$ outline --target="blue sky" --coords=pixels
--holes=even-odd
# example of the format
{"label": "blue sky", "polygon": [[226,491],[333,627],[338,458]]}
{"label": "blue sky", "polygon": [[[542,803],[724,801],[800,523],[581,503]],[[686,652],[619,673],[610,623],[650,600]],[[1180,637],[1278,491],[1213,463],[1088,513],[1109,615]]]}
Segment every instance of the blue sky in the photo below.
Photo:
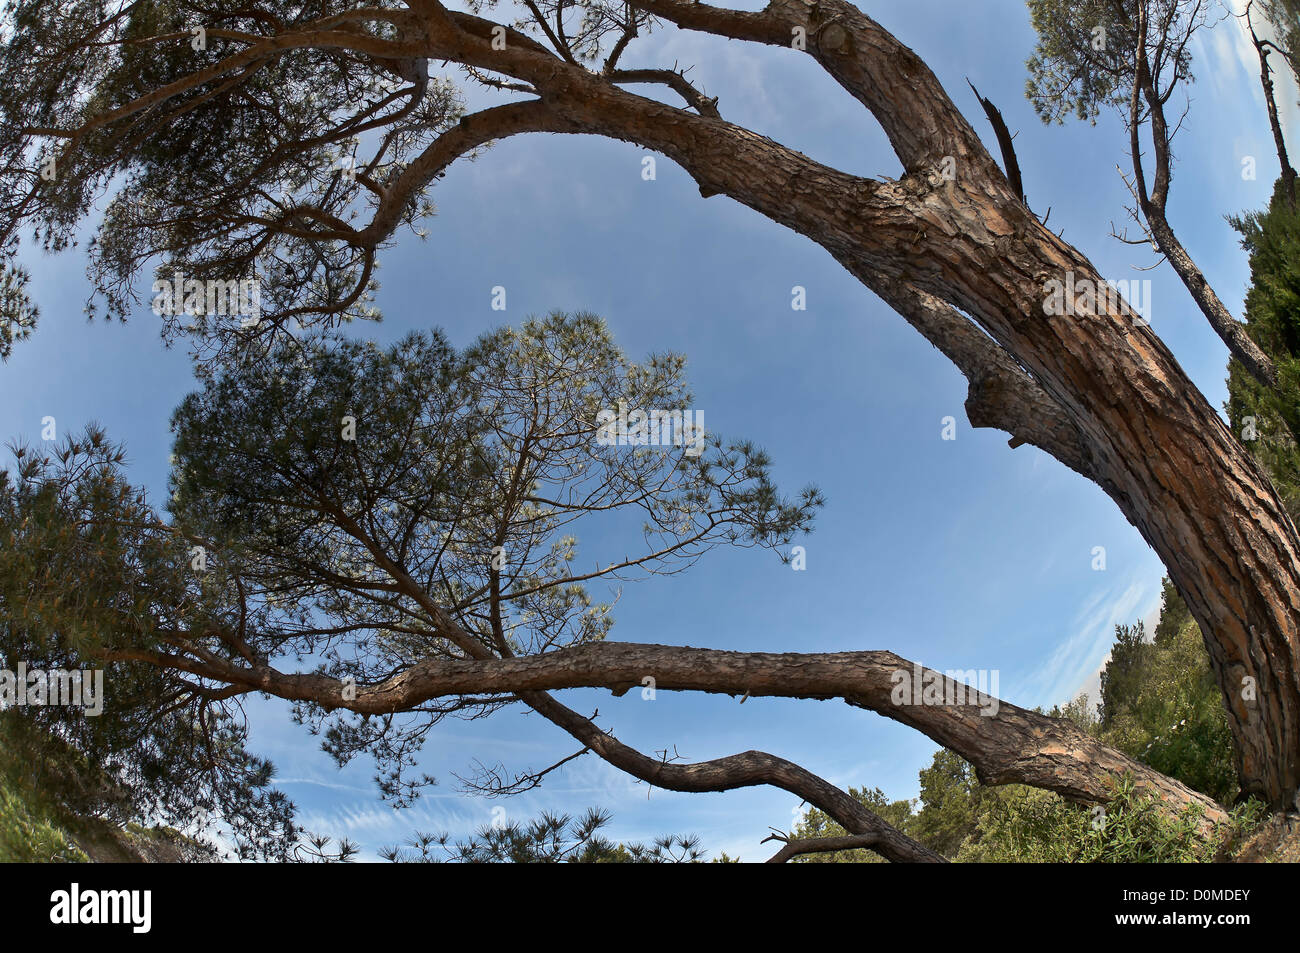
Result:
{"label": "blue sky", "polygon": [[[934,667],[999,670],[1001,697],[1024,706],[1051,705],[1094,683],[1117,623],[1153,618],[1164,569],[1102,491],[1033,448],[1008,449],[1004,433],[969,429],[962,410],[966,382],[942,356],[809,241],[720,196],[703,201],[689,176],[661,157],[654,182],[641,179],[643,149],[592,138],[532,136],[504,142],[440,180],[427,241],[405,234],[382,261],[379,299],[385,322],[353,331],[389,342],[416,328],[442,326],[459,346],[491,327],[559,309],[598,312],[633,358],[664,349],[686,353],[696,401],[711,431],[751,438],[772,453],[776,478],[788,491],[816,482],[829,500],[805,546],[808,569],[798,573],[765,551],[714,551],[686,574],[624,585],[611,638],[735,649],[799,651],[887,649]],[[490,821],[498,804],[513,818],[599,806],[614,813],[613,838],[642,840],[665,832],[698,833],[709,852],[762,860],[768,826],[788,828],[798,799],[770,788],[697,796],[651,790],[588,756],[569,764],[536,793],[497,803],[464,796],[455,780],[477,760],[519,771],[547,766],[578,747],[557,729],[520,710],[473,723],[449,722],[432,731],[421,766],[441,781],[416,807],[398,813],[378,800],[366,761],[339,771],[275,701],[252,700],[253,749],[271,758],[309,828],[361,842],[365,857],[418,829],[463,835]],[[1014,132],[1030,203],[1111,278],[1151,278],[1154,327],[1214,406],[1223,404],[1226,352],[1169,268],[1137,273],[1154,258],[1108,237],[1129,199],[1115,167],[1126,163],[1124,133],[1114,119],[1044,128],[1024,98],[1024,65],[1034,39],[1022,2],[917,1],[862,5],[926,60],[989,143],[994,140],[964,79],[999,106]],[[163,499],[168,464],[170,411],[194,383],[184,349],[164,350],[148,305],[125,326],[85,323],[83,260],[75,253],[29,260],[43,321],[0,371],[0,435],[39,440],[42,416],[54,415],[61,434],[96,419],[128,447],[132,477]],[[756,748],[785,756],[843,786],[878,786],[892,797],[913,797],[936,745],[912,730],[840,703],[716,698],[660,692],[654,700],[583,690],[561,698],[645,752],[674,747],[690,761]],[[1198,49],[1192,108],[1179,142],[1170,218],[1221,296],[1239,314],[1249,270],[1224,215],[1263,205],[1277,172],[1253,58],[1232,22],[1220,24]],[[695,63],[693,75],[729,118],[849,172],[893,176],[899,167],[870,116],[803,56],[667,30],[652,36],[626,64]],[[507,312],[489,309],[495,285],[507,288]],[[1241,179],[1242,157],[1258,158],[1258,180]],[[807,311],[789,306],[794,285],[807,288]],[[942,419],[957,418],[957,440],[941,440]],[[1095,546],[1106,547],[1106,571],[1090,568]]]}

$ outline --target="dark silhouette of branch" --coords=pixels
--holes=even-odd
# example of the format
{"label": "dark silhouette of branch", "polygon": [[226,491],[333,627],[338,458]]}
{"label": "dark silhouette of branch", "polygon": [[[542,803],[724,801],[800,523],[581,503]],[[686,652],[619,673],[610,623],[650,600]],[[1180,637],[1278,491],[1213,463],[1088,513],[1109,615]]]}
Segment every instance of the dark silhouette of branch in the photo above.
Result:
{"label": "dark silhouette of branch", "polygon": [[1012,136],[1000,111],[991,101],[983,97],[968,78],[968,83],[982,107],[994,130],[1003,159],[1005,173],[1012,188],[1022,203],[1027,204],[1023,184],[1022,174],[1015,151]]}

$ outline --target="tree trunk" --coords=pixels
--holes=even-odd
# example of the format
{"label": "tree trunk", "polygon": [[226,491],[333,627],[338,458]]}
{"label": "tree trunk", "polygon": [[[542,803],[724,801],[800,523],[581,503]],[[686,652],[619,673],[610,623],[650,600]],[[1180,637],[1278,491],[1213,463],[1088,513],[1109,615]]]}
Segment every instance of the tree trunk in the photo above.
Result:
{"label": "tree trunk", "polygon": [[1291,207],[1295,208],[1297,199],[1296,192],[1296,171],[1291,165],[1278,113],[1271,67],[1268,62],[1269,50],[1267,44],[1259,38],[1250,22],[1248,8],[1247,19],[1250,33],[1260,63],[1261,85],[1264,92],[1268,117],[1277,155],[1280,165],[1285,194]]}
{"label": "tree trunk", "polygon": [[[817,51],[818,59],[873,107],[909,171],[900,181],[871,181],[832,170],[750,131],[713,118],[689,114],[569,73],[557,82],[540,79],[544,100],[580,131],[631,140],[669,155],[694,175],[705,195],[725,194],[821,244],[867,282],[906,282],[968,313],[1030,373],[1077,427],[1091,475],[1156,551],[1202,629],[1230,717],[1243,789],[1278,807],[1293,800],[1300,778],[1300,538],[1269,481],[1150,329],[1135,322],[1124,302],[1078,300],[1076,314],[1048,315],[1048,282],[1106,285],[1084,255],[1056,237],[1014,195],[1001,172],[924,63],[853,7],[836,4],[837,23],[849,36],[833,51]],[[734,33],[789,38],[789,19],[764,27],[748,13]],[[669,10],[685,24],[693,14],[674,1],[639,5]],[[958,175],[950,182],[939,173],[945,156],[955,156]],[[714,16],[709,31],[732,35]],[[840,49],[847,61],[834,69]]]}
{"label": "tree trunk", "polygon": [[[813,801],[813,789],[791,786],[788,780],[803,769],[755,752],[722,770],[716,763],[687,772],[669,769],[597,733],[589,720],[578,717],[545,694],[550,691],[587,687],[608,688],[617,696],[653,683],[654,689],[727,694],[740,698],[775,697],[826,700],[836,698],[912,727],[969,760],[981,781],[990,785],[1018,783],[1051,790],[1074,802],[1103,805],[1111,799],[1116,781],[1129,776],[1140,793],[1157,796],[1171,815],[1195,805],[1209,822],[1226,821],[1226,815],[1211,799],[1101,743],[1068,722],[1024,709],[990,695],[980,696],[953,679],[885,651],[806,654],[747,652],[648,644],[599,642],[533,656],[496,658],[472,645],[477,658],[464,660],[432,659],[420,662],[381,683],[351,686],[326,675],[281,673],[266,665],[252,666],[214,659],[163,658],[146,653],[116,653],[116,659],[146,661],[287,699],[379,716],[414,710],[432,699],[457,696],[516,696],[614,764],[645,780],[678,790],[717,790],[689,785],[714,784],[725,774],[732,784],[776,783]],[[914,686],[933,683],[938,695],[926,696]],[[872,833],[836,817],[852,833]],[[767,781],[752,780],[766,770],[772,773]],[[836,798],[820,798],[819,804],[838,803]]]}
{"label": "tree trunk", "polygon": [[[790,48],[793,33],[804,32],[807,53],[881,122],[905,173],[900,179],[868,179],[833,170],[751,131],[723,121],[713,104],[694,114],[623,90],[615,81],[554,54],[516,30],[498,46],[493,22],[431,3],[414,5],[400,42],[322,28],[322,32],[284,34],[229,60],[211,74],[195,73],[194,86],[278,50],[317,45],[346,48],[384,60],[414,57],[450,61],[517,79],[538,98],[479,112],[440,136],[381,192],[374,220],[362,231],[340,223],[316,234],[371,250],[387,239],[421,187],[451,162],[490,139],[539,132],[591,134],[634,142],[678,161],[698,182],[702,195],[725,194],[820,244],[956,361],[970,379],[972,422],[1004,426],[1018,442],[1032,442],[1099,484],[1156,551],[1202,629],[1227,704],[1244,790],[1278,806],[1290,802],[1300,781],[1300,537],[1261,468],[1231,434],[1161,341],[1128,314],[1127,305],[1107,300],[1072,302],[1071,313],[1048,313],[1048,285],[1105,287],[1091,262],[1044,227],[1021,201],[966,120],[923,61],[846,0],[773,0],[761,12],[727,11],[694,0],[632,0],[630,5],[687,28],[725,37]],[[1051,754],[1034,745],[1033,729],[1019,734],[986,721],[916,724],[946,744],[1021,745],[1027,754],[1004,753],[1015,769],[1016,759],[1046,754],[1041,786],[1052,786]],[[143,111],[177,93],[185,84],[153,91],[102,119]],[[481,646],[461,645],[470,656],[479,657]]]}
{"label": "tree trunk", "polygon": [[[989,380],[965,364],[976,408],[1006,414],[1015,440],[1036,443],[1100,485],[1158,554],[1202,629],[1232,725],[1243,789],[1277,806],[1291,802],[1300,780],[1300,538],[1264,472],[1232,435],[1153,331],[1133,319],[1126,304],[1117,300],[1076,301],[1074,314],[1048,314],[1049,284],[1106,287],[1090,261],[1043,226],[1027,208],[923,60],[846,0],[773,0],[760,12],[735,11],[686,0],[634,0],[634,6],[691,30],[789,48],[794,26],[805,30],[808,54],[879,120],[906,172],[899,180],[862,178],[829,168],[750,130],[627,92],[606,78],[561,60],[522,35],[503,51],[490,45],[493,23],[465,13],[428,18],[429,55],[507,74],[534,86],[538,100],[490,111],[492,125],[473,135],[475,116],[413,163],[382,204],[376,224],[394,215],[416,187],[463,153],[460,140],[542,131],[598,135],[639,144],[669,156],[694,176],[704,196],[724,194],[821,244],[851,272],[940,342],[963,311],[1010,357]],[[1035,428],[1025,413],[1047,398],[1061,411]],[[964,341],[948,350],[967,359],[981,346]],[[1019,406],[1010,407],[1007,387],[1019,390]]]}

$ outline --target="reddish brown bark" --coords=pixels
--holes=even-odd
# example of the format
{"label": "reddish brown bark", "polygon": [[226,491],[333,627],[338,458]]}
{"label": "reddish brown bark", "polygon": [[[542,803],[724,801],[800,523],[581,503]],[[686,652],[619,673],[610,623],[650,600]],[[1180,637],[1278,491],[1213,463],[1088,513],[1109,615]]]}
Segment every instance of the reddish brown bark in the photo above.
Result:
{"label": "reddish brown bark", "polygon": [[434,697],[516,695],[607,760],[640,778],[677,790],[711,790],[756,783],[774,783],[842,813],[847,809],[836,796],[790,785],[796,766],[755,752],[703,766],[667,766],[625,747],[549,697],[546,692],[583,687],[605,687],[619,695],[652,682],[656,690],[697,691],[751,698],[768,697],[838,699],[916,728],[969,761],[985,784],[1020,783],[1051,790],[1073,801],[1094,804],[1109,802],[1116,780],[1129,776],[1140,792],[1158,796],[1172,813],[1196,804],[1211,822],[1227,818],[1214,801],[1102,744],[1072,724],[1024,709],[999,699],[975,699],[940,672],[931,673],[953,704],[928,704],[894,693],[902,674],[910,680],[918,668],[891,652],[847,652],[818,654],[739,652],[673,646],[602,642],[530,657],[496,658],[448,622],[479,658],[465,661],[433,660],[422,662],[380,684],[356,686],[350,699],[341,681],[322,675],[281,673],[266,665],[248,666],[208,659],[137,655],[143,660],[288,699],[375,715],[411,710]]}
{"label": "reddish brown bark", "polygon": [[[831,169],[748,129],[727,122],[696,98],[697,113],[633,94],[618,86],[618,73],[594,73],[511,30],[505,50],[491,46],[492,22],[424,1],[413,15],[384,13],[403,22],[401,43],[336,30],[276,37],[225,69],[242,68],[274,49],[321,44],[349,46],[384,60],[418,57],[449,60],[511,77],[538,98],[474,115],[430,146],[385,192],[373,222],[357,232],[342,226],[323,236],[373,248],[387,238],[413,194],[452,162],[490,139],[534,132],[591,134],[633,142],[668,156],[694,176],[703,195],[726,195],[817,242],[942,349],[970,377],[972,421],[1008,430],[1016,443],[1032,442],[1099,484],[1157,552],[1202,628],[1229,711],[1244,789],[1277,805],[1290,802],[1300,781],[1300,538],[1264,473],[1228,430],[1155,334],[1114,303],[1068,315],[1046,313],[1048,282],[1104,280],[1086,257],[1051,233],[1029,212],[926,64],[873,20],[843,0],[774,0],[761,12],[731,11],[685,0],[635,0],[634,5],[682,27],[787,48],[796,26],[806,31],[810,55],[880,121],[903,167],[901,179],[867,179]],[[1080,797],[1097,797],[1085,763],[1102,779],[1124,764],[1072,740],[1056,749],[1059,738],[1032,718],[965,723],[953,715],[927,716],[915,725],[946,744],[978,754],[981,744],[1004,750],[981,768],[990,780],[1025,780]],[[1081,780],[1060,780],[1060,758],[1077,764]],[[140,110],[167,97],[151,93],[149,102],[122,108]],[[939,172],[950,160],[957,173],[953,180]],[[509,690],[531,691],[524,681]]]}

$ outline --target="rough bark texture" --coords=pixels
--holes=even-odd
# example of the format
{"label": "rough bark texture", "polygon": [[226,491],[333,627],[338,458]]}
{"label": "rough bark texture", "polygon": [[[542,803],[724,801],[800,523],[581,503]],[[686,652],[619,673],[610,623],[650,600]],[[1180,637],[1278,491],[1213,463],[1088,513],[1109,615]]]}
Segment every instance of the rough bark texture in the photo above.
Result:
{"label": "rough bark texture", "polygon": [[[635,5],[691,30],[788,47],[794,26],[806,28],[810,55],[879,120],[906,172],[900,180],[861,178],[829,168],[748,129],[636,95],[512,32],[505,51],[491,48],[491,21],[439,10],[427,17],[428,55],[505,73],[536,88],[539,99],[482,113],[434,144],[392,189],[365,236],[377,242],[411,190],[485,139],[538,131],[589,134],[629,141],[667,155],[694,176],[704,196],[724,194],[815,241],[873,289],[954,354],[978,354],[979,340],[942,332],[961,312],[977,322],[1001,351],[972,378],[974,405],[1006,418],[1015,439],[1041,446],[1102,486],[1157,552],[1203,630],[1232,723],[1244,789],[1275,804],[1289,803],[1300,779],[1300,540],[1270,482],[1149,328],[1136,324],[1124,304],[1078,302],[1078,314],[1046,314],[1048,281],[1104,282],[1087,258],[1046,229],[1013,192],[1001,170],[923,61],[865,14],[842,0],[774,0],[761,12],[733,11],[684,0],[637,0]],[[956,162],[955,181],[939,173],[949,156]],[[1166,186],[1158,170],[1155,199]]]}
{"label": "rough bark texture", "polygon": [[784,863],[798,856],[813,853],[844,851],[865,848],[874,848],[878,839],[873,835],[849,835],[847,836],[834,836],[802,840],[787,840],[778,853],[769,859],[767,863]]}
{"label": "rough bark texture", "polygon": [[967,80],[994,130],[996,139],[1003,157],[1004,172],[1013,191],[1021,201],[1027,204],[1024,190],[1022,174],[1014,146],[1014,139],[999,109],[989,100],[981,95],[976,87]]}
{"label": "rough bark texture", "polygon": [[676,764],[646,756],[621,743],[543,692],[522,692],[522,700],[553,723],[561,727],[609,763],[642,780],[667,789],[688,792],[718,791],[765,784],[782,788],[816,805],[852,834],[871,836],[871,848],[893,862],[945,863],[946,859],[893,828],[847,793],[788,760],[754,750],[697,764]]}
{"label": "rough bark texture", "polygon": [[[788,786],[797,766],[755,752],[703,766],[668,766],[631,751],[544,694],[549,691],[602,686],[619,695],[642,686],[652,677],[655,689],[727,694],[739,697],[838,698],[915,728],[969,761],[986,784],[1021,783],[1057,792],[1073,802],[1106,804],[1116,779],[1130,775],[1141,792],[1158,795],[1172,813],[1197,804],[1210,822],[1225,820],[1225,813],[1210,799],[1099,742],[1071,724],[999,700],[975,699],[941,672],[931,673],[953,704],[898,703],[895,689],[902,675],[911,681],[918,670],[912,663],[890,652],[847,652],[818,654],[739,652],[673,646],[602,642],[535,656],[500,659],[483,652],[477,661],[424,661],[382,683],[356,686],[354,698],[345,697],[343,682],[323,675],[281,673],[268,666],[250,667],[196,660],[185,663],[185,670],[289,699],[376,715],[410,710],[430,699],[447,696],[513,694],[617,766],[642,779],[677,790],[719,790],[715,785],[726,772],[719,765],[744,768],[729,786],[772,782],[807,797],[805,789]],[[808,799],[835,806],[838,797]],[[870,831],[856,830],[836,814],[836,820],[856,834]]]}

